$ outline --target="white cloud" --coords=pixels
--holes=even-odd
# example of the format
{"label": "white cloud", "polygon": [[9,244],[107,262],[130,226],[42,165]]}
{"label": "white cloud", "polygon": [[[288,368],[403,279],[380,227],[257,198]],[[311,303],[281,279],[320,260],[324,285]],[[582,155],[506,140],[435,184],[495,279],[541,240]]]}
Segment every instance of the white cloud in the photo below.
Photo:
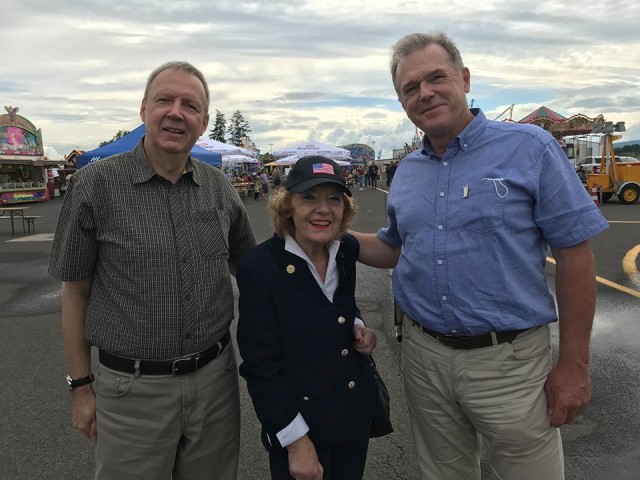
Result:
{"label": "white cloud", "polygon": [[518,120],[543,104],[566,116],[578,113],[626,122],[625,140],[640,139],[640,35],[636,30],[640,9],[634,0],[541,1],[533,4],[528,0],[489,1],[476,5],[464,0],[436,0],[427,4],[414,0],[383,1],[345,0],[187,0],[168,2],[145,0],[89,0],[82,2],[67,0],[24,0],[3,6],[3,18],[20,20],[3,23],[3,37],[12,46],[3,50],[3,73],[0,77],[0,104],[19,106],[21,113],[41,129],[46,147],[62,156],[75,148],[91,149],[123,129],[134,129],[140,122],[138,109],[148,73],[163,62],[176,59],[188,60],[204,72],[210,83],[213,113],[218,108],[228,117],[239,109],[251,125],[253,142],[264,151],[311,138],[336,144],[376,141],[375,148],[386,154],[410,141],[415,132],[395,98],[388,70],[390,47],[400,36],[415,31],[442,29],[456,41],[472,74],[472,99],[493,119],[513,103],[512,119]]}

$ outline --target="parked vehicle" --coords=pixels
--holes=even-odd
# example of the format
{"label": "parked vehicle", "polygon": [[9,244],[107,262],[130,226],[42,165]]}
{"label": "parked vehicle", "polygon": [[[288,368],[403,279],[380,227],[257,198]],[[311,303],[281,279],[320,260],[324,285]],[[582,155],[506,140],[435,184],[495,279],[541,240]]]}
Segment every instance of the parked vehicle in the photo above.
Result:
{"label": "parked vehicle", "polygon": [[[602,202],[609,200],[613,195],[617,195],[619,202],[625,204],[633,204],[639,201],[640,195],[640,162],[636,159],[626,160],[632,157],[616,157],[614,154],[613,157],[608,157],[603,170],[599,169],[595,172],[591,169],[593,172],[587,175],[587,183],[586,187],[590,191],[595,188],[601,197]],[[611,136],[608,134],[607,139],[611,148],[609,151],[613,151]],[[600,167],[600,162],[595,166]]]}
{"label": "parked vehicle", "polygon": [[[592,173],[594,167],[600,167],[601,161],[601,156],[588,156],[577,162],[575,166],[576,171],[582,171],[586,175]],[[631,163],[636,162],[640,163],[640,160],[633,157],[623,156],[615,156],[617,163]],[[611,157],[607,155],[607,163],[610,163]]]}

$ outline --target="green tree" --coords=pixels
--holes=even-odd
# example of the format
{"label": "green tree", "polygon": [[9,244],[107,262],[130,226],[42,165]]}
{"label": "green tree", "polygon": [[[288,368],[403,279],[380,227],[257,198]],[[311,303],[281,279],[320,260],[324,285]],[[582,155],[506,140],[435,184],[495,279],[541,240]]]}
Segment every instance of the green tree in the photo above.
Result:
{"label": "green tree", "polygon": [[111,143],[125,136],[131,132],[127,130],[119,130],[114,136],[111,140],[104,141],[99,144],[99,147],[101,147]]}
{"label": "green tree", "polygon": [[227,142],[225,141],[226,123],[225,116],[223,113],[216,109],[216,114],[214,126],[212,130],[210,130],[209,138],[223,143]]}
{"label": "green tree", "polygon": [[621,147],[615,147],[614,150],[617,155],[630,156],[638,158],[640,155],[640,144],[631,144]]}
{"label": "green tree", "polygon": [[248,122],[244,118],[240,110],[236,110],[233,114],[231,118],[229,127],[228,131],[229,135],[229,143],[230,143],[236,146],[242,146],[242,142],[243,138],[247,137],[249,132],[252,132]]}

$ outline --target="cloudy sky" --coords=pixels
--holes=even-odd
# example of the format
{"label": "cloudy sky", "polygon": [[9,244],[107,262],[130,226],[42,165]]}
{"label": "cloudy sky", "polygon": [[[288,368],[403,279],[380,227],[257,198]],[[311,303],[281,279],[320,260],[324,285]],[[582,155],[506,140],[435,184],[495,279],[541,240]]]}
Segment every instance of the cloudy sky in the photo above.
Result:
{"label": "cloudy sky", "polygon": [[495,119],[513,103],[512,120],[519,120],[542,104],[565,116],[581,113],[592,117],[602,113],[607,120],[627,122],[624,140],[640,139],[640,8],[637,0],[514,0],[474,2],[467,0],[175,0],[166,2],[158,0],[10,0],[1,2],[3,54],[0,64],[0,104],[20,107],[19,113],[41,128],[47,155],[57,160],[75,148],[91,150],[120,130],[131,130],[138,126],[140,101],[149,72],[167,60],[187,60],[203,71],[209,82],[212,96],[212,121],[218,108],[228,118],[239,109],[251,126],[251,138],[263,152],[311,139],[333,144],[368,143],[385,158],[411,140],[415,132],[396,99],[388,71],[390,48],[404,34],[441,29],[455,40],[471,73],[471,92],[467,98]]}

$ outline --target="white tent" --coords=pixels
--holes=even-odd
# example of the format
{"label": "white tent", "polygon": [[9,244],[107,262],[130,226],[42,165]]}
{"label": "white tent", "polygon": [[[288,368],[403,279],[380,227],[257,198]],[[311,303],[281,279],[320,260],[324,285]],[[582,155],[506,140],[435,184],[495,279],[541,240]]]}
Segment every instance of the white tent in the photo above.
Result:
{"label": "white tent", "polygon": [[302,156],[313,155],[320,155],[328,157],[332,159],[350,159],[350,151],[342,148],[311,140],[305,142],[288,146],[273,152],[274,156],[278,157],[296,155]]}
{"label": "white tent", "polygon": [[289,156],[270,162],[276,165],[292,165],[296,163],[303,155],[289,155]]}
{"label": "white tent", "polygon": [[246,156],[255,157],[256,153],[251,150],[210,139],[199,139],[196,143],[198,146],[212,152],[219,153],[223,155],[234,154],[244,155]]}
{"label": "white tent", "polygon": [[248,163],[249,164],[256,164],[260,162],[255,158],[244,155],[238,154],[226,154],[222,156],[222,165],[236,165]]}
{"label": "white tent", "polygon": [[[293,165],[301,158],[306,155],[292,155],[276,160],[265,166],[277,165],[282,166]],[[346,166],[352,163],[348,161],[338,160],[334,160],[338,165],[342,166]],[[223,161],[224,163],[224,156]]]}

